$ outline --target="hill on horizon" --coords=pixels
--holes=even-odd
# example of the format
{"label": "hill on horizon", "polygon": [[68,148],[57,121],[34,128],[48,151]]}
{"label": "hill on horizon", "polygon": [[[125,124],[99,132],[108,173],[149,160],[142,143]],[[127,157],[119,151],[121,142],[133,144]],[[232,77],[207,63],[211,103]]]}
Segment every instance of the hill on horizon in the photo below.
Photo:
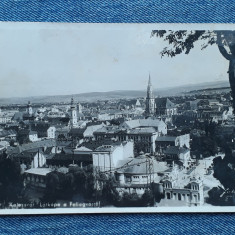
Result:
{"label": "hill on horizon", "polygon": [[[146,97],[146,90],[116,90],[118,91],[96,92],[92,92],[76,94],[66,95],[44,96],[22,97],[0,98],[0,105],[17,104],[26,104],[29,100],[33,103],[66,103],[70,102],[72,96],[76,102],[93,102],[97,100],[118,99],[126,98],[127,99],[142,97]],[[165,88],[159,89],[154,89],[154,96],[171,96],[180,95],[184,93],[192,91],[205,89],[209,88],[213,88],[230,87],[229,81],[218,81],[216,82],[211,82],[196,84],[190,84],[182,86]]]}

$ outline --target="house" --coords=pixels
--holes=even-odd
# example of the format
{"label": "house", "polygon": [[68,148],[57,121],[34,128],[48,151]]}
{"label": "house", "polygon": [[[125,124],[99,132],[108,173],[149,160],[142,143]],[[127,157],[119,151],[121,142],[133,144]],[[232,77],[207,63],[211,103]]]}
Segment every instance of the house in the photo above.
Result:
{"label": "house", "polygon": [[66,126],[57,126],[56,129],[55,133],[55,137],[57,140],[61,140],[64,141],[69,139],[69,134],[70,128]]}
{"label": "house", "polygon": [[15,130],[1,130],[0,133],[0,140],[7,140],[16,139],[17,133]]}
{"label": "house", "polygon": [[54,126],[50,126],[47,130],[47,138],[51,139],[55,139],[55,138],[56,134],[55,136],[56,128]]}
{"label": "house", "polygon": [[204,204],[203,185],[202,179],[199,177],[194,176],[189,179],[184,180],[184,181],[180,186],[174,184],[174,182],[178,181],[173,178],[175,177],[167,176],[161,180],[161,182],[163,186],[165,199],[161,202],[159,203],[163,205],[165,202],[167,205],[167,201],[170,201],[177,204],[177,202],[181,202],[181,205],[188,206],[200,206]]}
{"label": "house", "polygon": [[164,149],[169,146],[176,146],[177,144],[177,137],[175,136],[158,136],[156,139],[156,150],[162,152],[162,149]]}
{"label": "house", "polygon": [[22,152],[31,150],[40,149],[44,152],[45,151],[49,148],[52,147],[57,147],[57,144],[55,140],[53,139],[44,139],[46,140],[41,140],[34,142],[30,143],[26,143],[18,146],[8,151],[8,153],[9,155],[14,154],[22,153]]}
{"label": "house", "polygon": [[170,146],[163,150],[163,152],[165,156],[165,160],[170,164],[172,164],[174,162],[180,165],[181,166],[188,167],[190,160],[191,160],[190,155],[190,151],[189,149],[185,147],[175,146]]}
{"label": "house", "polygon": [[86,128],[71,128],[68,134],[68,135],[72,140],[76,140],[80,141],[78,140],[83,140],[84,136],[84,131],[85,133]]}
{"label": "house", "polygon": [[37,149],[34,149],[30,150],[24,151],[20,153],[13,153],[9,155],[11,159],[12,159],[21,163],[21,164],[25,164],[29,168],[34,168],[43,167],[46,163],[46,158],[42,151]]}
{"label": "house", "polygon": [[20,129],[18,132],[17,136],[17,140],[20,144],[27,143],[31,140],[29,140],[30,130],[28,129]]}
{"label": "house", "polygon": [[95,125],[88,125],[84,128],[71,128],[68,135],[73,139],[79,140],[83,139],[87,141],[90,140],[94,139],[94,132],[101,128],[105,126],[102,122],[101,124]]}
{"label": "house", "polygon": [[165,123],[161,120],[157,119],[136,119],[138,120],[134,120],[126,121],[120,125],[120,128],[131,129],[146,127],[155,127],[159,134],[163,134],[163,135],[167,134],[167,127]]}
{"label": "house", "polygon": [[17,111],[9,110],[5,112],[0,112],[0,124],[3,124],[12,123],[13,120],[12,120],[14,116]]}
{"label": "house", "polygon": [[28,137],[29,141],[33,142],[38,141],[38,135],[36,131],[29,131]]}
{"label": "house", "polygon": [[190,146],[190,135],[188,134],[184,134],[186,135],[172,136],[158,136],[156,139],[156,150],[161,152],[163,152],[159,150],[162,150],[169,146],[176,146],[185,147],[189,148]]}
{"label": "house", "polygon": [[24,181],[26,185],[30,185],[31,187],[35,187],[45,189],[46,187],[46,176],[53,171],[52,170],[51,168],[32,168],[27,170],[24,173]]}
{"label": "house", "polygon": [[54,166],[61,167],[59,166],[68,167],[72,164],[75,164],[81,167],[81,168],[92,164],[92,154],[80,154],[62,153],[63,152],[59,153],[52,154],[48,157],[47,158],[46,162],[48,166]]}
{"label": "house", "polygon": [[145,155],[141,155],[134,158],[124,164],[120,164],[120,167],[115,171],[116,181],[117,179],[117,184],[116,188],[121,196],[124,192],[131,193],[135,193],[138,195],[143,195],[146,189],[148,189],[152,183],[159,183],[161,179],[161,176],[165,170],[169,169],[168,168],[165,162],[159,162],[154,158],[150,156]]}
{"label": "house", "polygon": [[38,138],[55,138],[55,134],[56,130],[55,126],[51,126],[49,123],[41,122],[33,122],[35,123],[30,123],[30,130],[35,131],[38,133]]}

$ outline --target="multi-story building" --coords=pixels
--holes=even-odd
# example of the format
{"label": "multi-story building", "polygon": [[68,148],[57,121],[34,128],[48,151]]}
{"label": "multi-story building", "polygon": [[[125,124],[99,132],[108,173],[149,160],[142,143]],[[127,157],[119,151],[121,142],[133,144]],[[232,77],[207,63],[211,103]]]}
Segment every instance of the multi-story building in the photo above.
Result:
{"label": "multi-story building", "polygon": [[110,139],[114,138],[120,141],[124,141],[133,140],[135,145],[135,152],[138,153],[142,151],[148,153],[154,153],[156,148],[155,145],[156,137],[167,134],[167,127],[165,123],[161,120],[155,119],[136,119],[138,120],[125,121],[119,126],[106,126],[95,131],[94,134],[96,140],[109,138]]}
{"label": "multi-story building", "polygon": [[161,176],[168,168],[165,162],[159,162],[153,157],[148,156],[144,155],[139,155],[141,156],[136,157],[126,164],[125,164],[116,171],[115,174],[117,182],[117,186],[116,188],[121,196],[124,192],[136,194],[140,196],[144,194],[145,190],[150,188],[151,183],[159,183],[161,179]]}
{"label": "multi-story building", "polygon": [[178,201],[182,202],[183,205],[188,206],[200,206],[204,204],[203,185],[202,179],[199,177],[192,176],[189,180],[188,182],[187,178],[179,187],[177,184],[177,180],[171,177],[167,176],[161,181],[163,185],[165,199],[164,200],[165,202],[169,201],[169,200],[174,202]]}

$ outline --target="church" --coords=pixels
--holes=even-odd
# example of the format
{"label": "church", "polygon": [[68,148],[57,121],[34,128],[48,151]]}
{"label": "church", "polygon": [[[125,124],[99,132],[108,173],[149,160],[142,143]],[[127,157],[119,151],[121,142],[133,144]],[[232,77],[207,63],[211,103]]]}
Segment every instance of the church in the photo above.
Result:
{"label": "church", "polygon": [[73,96],[71,99],[71,103],[69,113],[68,113],[70,120],[69,124],[70,128],[78,128],[79,124],[78,126],[78,120],[82,120],[86,118],[85,117],[83,113],[82,112],[82,105],[79,103],[76,105],[74,102]]}
{"label": "church", "polygon": [[149,76],[147,90],[146,105],[145,114],[147,117],[152,116],[160,116],[164,115],[165,116],[170,117],[173,115],[177,114],[177,109],[175,104],[166,97],[159,98],[155,98],[153,93],[153,89],[150,75]]}

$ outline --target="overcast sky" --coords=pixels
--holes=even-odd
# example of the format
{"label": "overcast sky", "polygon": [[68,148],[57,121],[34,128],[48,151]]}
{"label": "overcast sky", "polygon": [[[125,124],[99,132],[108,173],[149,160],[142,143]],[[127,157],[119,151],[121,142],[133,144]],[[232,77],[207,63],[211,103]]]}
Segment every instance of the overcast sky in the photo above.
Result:
{"label": "overcast sky", "polygon": [[201,52],[199,45],[195,47],[189,55],[180,55],[174,58],[161,58],[159,53],[166,45],[160,38],[150,38],[151,30],[161,28],[159,25],[129,24],[69,24],[47,23],[2,23],[0,25],[0,97],[21,97],[25,96],[77,94],[87,92],[121,90],[145,90],[150,72],[154,88],[160,88],[205,82],[227,80],[228,63],[219,52],[216,46],[209,47]]}

